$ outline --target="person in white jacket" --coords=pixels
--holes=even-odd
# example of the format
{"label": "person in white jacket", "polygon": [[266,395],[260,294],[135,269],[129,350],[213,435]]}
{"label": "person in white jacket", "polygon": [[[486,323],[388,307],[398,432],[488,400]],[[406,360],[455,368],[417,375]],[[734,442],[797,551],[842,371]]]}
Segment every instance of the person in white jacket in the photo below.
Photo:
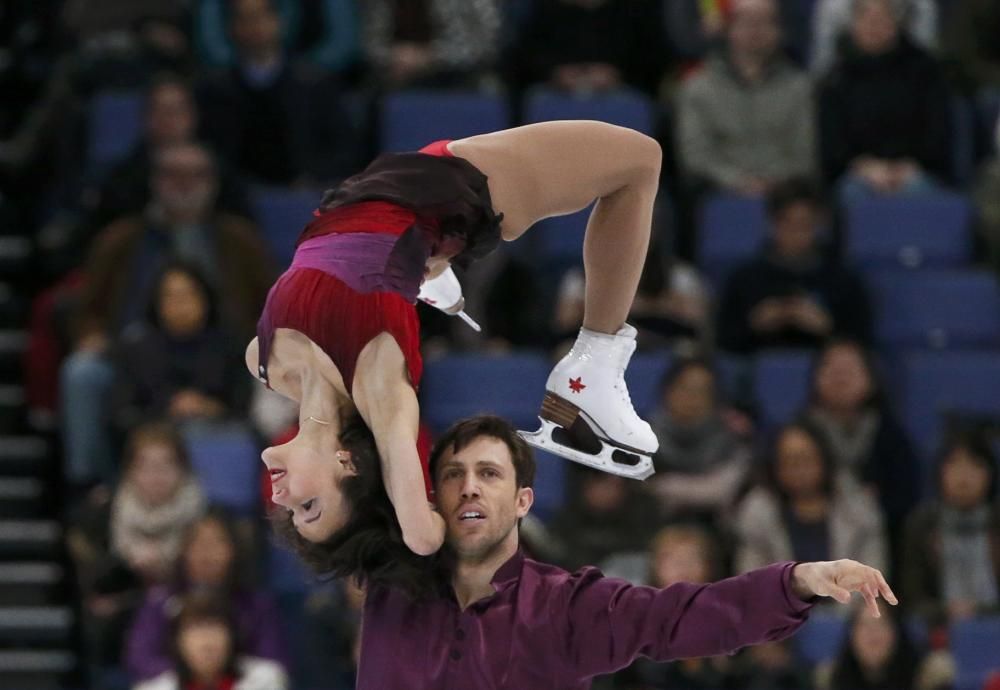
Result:
{"label": "person in white jacket", "polygon": [[288,690],[289,681],[286,671],[280,664],[270,660],[240,655],[236,643],[236,636],[231,617],[223,604],[208,597],[195,595],[184,600],[175,621],[172,639],[172,646],[176,661],[175,668],[146,681],[133,686],[133,690],[183,690],[194,687],[204,690]]}

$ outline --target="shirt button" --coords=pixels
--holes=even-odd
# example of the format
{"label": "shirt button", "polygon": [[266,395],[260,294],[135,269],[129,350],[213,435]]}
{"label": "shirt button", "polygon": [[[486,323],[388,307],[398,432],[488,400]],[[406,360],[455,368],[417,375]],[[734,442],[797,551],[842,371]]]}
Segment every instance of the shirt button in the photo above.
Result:
{"label": "shirt button", "polygon": [[450,654],[451,659],[455,661],[457,661],[461,659],[461,653],[457,650],[452,650]]}
{"label": "shirt button", "polygon": [[464,640],[465,636],[464,630],[460,629],[456,629],[455,636],[457,640]]}

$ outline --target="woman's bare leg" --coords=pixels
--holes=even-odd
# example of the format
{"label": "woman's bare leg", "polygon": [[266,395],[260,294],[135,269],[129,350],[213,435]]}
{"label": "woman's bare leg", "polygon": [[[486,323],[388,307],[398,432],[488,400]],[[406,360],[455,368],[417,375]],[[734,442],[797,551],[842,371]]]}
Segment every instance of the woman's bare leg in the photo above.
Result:
{"label": "woman's bare leg", "polygon": [[660,146],[653,139],[632,130],[592,121],[565,121],[536,124],[456,141],[449,145],[451,152],[470,161],[487,176],[495,210],[504,213],[503,237],[514,241],[539,219],[576,212],[597,200],[587,226],[584,248],[586,283],[585,329],[613,334],[623,326],[635,295],[648,247],[661,158]]}

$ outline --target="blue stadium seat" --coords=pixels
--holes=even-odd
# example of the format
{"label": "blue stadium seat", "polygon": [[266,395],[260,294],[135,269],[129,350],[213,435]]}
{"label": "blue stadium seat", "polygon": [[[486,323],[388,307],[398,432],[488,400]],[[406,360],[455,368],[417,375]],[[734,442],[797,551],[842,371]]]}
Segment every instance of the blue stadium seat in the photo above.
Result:
{"label": "blue stadium seat", "polygon": [[819,614],[814,613],[806,623],[792,638],[796,653],[800,660],[810,665],[816,664],[834,659],[838,654],[847,634],[847,622],[845,618],[839,616]]}
{"label": "blue stadium seat", "polygon": [[[544,451],[533,449],[536,460],[536,473],[534,485],[534,503],[531,510],[532,514],[544,522],[553,518],[566,502],[566,483],[567,465],[569,461]],[[533,431],[536,427],[532,426],[528,429]]]}
{"label": "blue stadium seat", "polygon": [[969,226],[972,214],[969,202],[961,195],[943,192],[920,198],[874,198],[852,204],[847,211],[847,255],[857,264],[864,267],[955,267],[964,265],[969,260],[972,240]]}
{"label": "blue stadium seat", "polygon": [[317,582],[315,578],[290,550],[269,541],[266,556],[267,575],[266,580],[269,589],[279,596],[296,595],[302,595]]}
{"label": "blue stadium seat", "polygon": [[980,690],[991,671],[1000,671],[1000,617],[993,617],[973,619],[953,624],[950,631],[950,647],[956,663],[956,690]]}
{"label": "blue stadium seat", "polygon": [[650,135],[654,129],[654,109],[650,99],[635,90],[625,89],[606,94],[594,95],[580,95],[544,88],[536,88],[531,91],[526,99],[524,118],[526,123],[533,123],[557,120],[571,120],[576,119],[601,121],[631,128]]}
{"label": "blue stadium seat", "polygon": [[700,226],[698,232],[698,263],[712,283],[718,287],[722,285],[727,274],[736,265],[752,257],[764,242],[767,234],[767,222],[763,200],[736,196],[719,195],[707,200],[701,209]]}
{"label": "blue stadium seat", "polygon": [[96,171],[105,171],[112,163],[126,155],[139,139],[142,127],[143,96],[139,93],[131,91],[108,91],[96,94],[90,102],[88,118],[89,136],[87,156],[89,168]]}
{"label": "blue stadium seat", "polygon": [[888,347],[924,347],[939,348],[988,346],[1000,343],[1000,288],[994,275],[985,271],[961,270],[895,271],[875,271],[869,274],[869,285],[876,307],[877,339]]}
{"label": "blue stadium seat", "polygon": [[927,458],[941,441],[943,414],[949,412],[967,413],[1000,417],[1000,352],[915,352],[904,358],[901,386],[900,409],[911,437]]}
{"label": "blue stadium seat", "polygon": [[949,107],[950,123],[951,176],[954,183],[965,186],[970,182],[975,172],[977,151],[977,112],[976,103],[970,98],[960,95],[953,95],[950,99]]}
{"label": "blue stadium seat", "polygon": [[807,351],[789,350],[763,353],[755,358],[752,377],[756,406],[762,422],[767,428],[791,422],[802,410],[808,399],[811,369],[815,353]]}
{"label": "blue stadium seat", "polygon": [[382,100],[380,130],[380,150],[390,152],[415,151],[434,141],[444,139],[458,139],[510,127],[510,114],[505,98],[501,96],[462,91],[408,90],[389,94]]}
{"label": "blue stadium seat", "polygon": [[548,218],[541,221],[532,228],[526,239],[533,244],[535,250],[530,259],[548,271],[562,272],[569,267],[583,266],[583,246],[586,227],[590,212],[590,207],[574,214]]}
{"label": "blue stadium seat", "polygon": [[460,418],[483,412],[498,414],[523,429],[537,429],[537,415],[544,393],[545,382],[552,366],[543,356],[535,354],[514,354],[506,356],[489,356],[470,354],[456,354],[428,361],[421,385],[422,413],[424,419],[434,432],[440,433]]}
{"label": "blue stadium seat", "polygon": [[302,230],[313,218],[312,213],[319,206],[323,192],[319,190],[288,189],[277,187],[261,187],[254,190],[253,199],[254,212],[264,240],[271,254],[278,262],[279,267],[284,268],[290,264],[294,252],[296,239]]}
{"label": "blue stadium seat", "polygon": [[183,430],[193,469],[210,503],[221,505],[240,515],[253,515],[260,510],[260,450],[250,430],[238,423],[221,425],[217,424],[193,424]]}
{"label": "blue stadium seat", "polygon": [[658,408],[660,400],[660,385],[665,374],[672,364],[673,358],[671,353],[667,350],[659,352],[641,352],[634,355],[625,374],[626,382],[634,407],[640,415],[646,418]]}

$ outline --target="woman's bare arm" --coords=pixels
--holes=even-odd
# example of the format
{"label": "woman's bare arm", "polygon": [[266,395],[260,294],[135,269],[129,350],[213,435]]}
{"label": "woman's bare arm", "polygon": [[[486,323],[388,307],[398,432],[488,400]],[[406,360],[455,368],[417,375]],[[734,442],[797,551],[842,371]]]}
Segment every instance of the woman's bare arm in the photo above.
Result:
{"label": "woman's bare arm", "polygon": [[427,501],[423,471],[417,448],[419,408],[415,390],[409,380],[404,356],[394,338],[389,333],[382,333],[365,346],[358,358],[353,385],[353,399],[360,414],[373,433],[380,458],[385,489],[395,509],[402,531],[404,541],[411,550],[420,555],[428,555],[437,551],[444,542],[445,522]]}

